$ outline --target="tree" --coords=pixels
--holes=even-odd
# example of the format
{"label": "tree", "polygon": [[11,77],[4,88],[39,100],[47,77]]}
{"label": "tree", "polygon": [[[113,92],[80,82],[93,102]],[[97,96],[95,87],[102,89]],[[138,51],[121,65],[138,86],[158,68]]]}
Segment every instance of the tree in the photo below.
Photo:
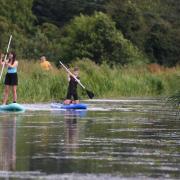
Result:
{"label": "tree", "polygon": [[0,48],[5,51],[10,34],[14,35],[13,36],[13,40],[11,44],[11,48],[16,51],[18,55],[22,56],[23,54],[23,49],[26,47],[27,37],[34,33],[34,29],[33,24],[35,20],[35,16],[32,13],[31,9],[33,0],[23,0],[19,1],[13,0],[9,0],[3,1],[5,0],[0,0],[0,5],[1,3],[0,10]]}
{"label": "tree", "polygon": [[155,62],[162,65],[173,66],[177,64],[180,61],[179,56],[179,39],[180,33],[179,35],[180,29],[180,1],[172,0],[156,0],[156,2],[153,0],[144,1],[140,0],[110,0],[106,5],[106,9],[108,14],[110,14],[113,19],[116,23],[116,27],[121,30],[125,37],[128,39],[140,49],[143,51],[151,58],[151,62]]}
{"label": "tree", "polygon": [[131,42],[124,38],[121,32],[116,29],[115,24],[106,14],[97,12],[92,16],[86,16],[82,15],[74,18],[71,22],[66,28],[64,34],[65,37],[63,38],[61,43],[62,45],[62,56],[65,61],[69,62],[76,58],[83,58],[85,57],[93,60],[97,63],[102,63],[104,60],[111,64],[116,63],[123,64],[143,62],[146,61],[144,57],[135,46],[133,46]]}
{"label": "tree", "polygon": [[63,25],[71,20],[74,16],[78,16],[81,13],[90,15],[91,14],[95,11],[102,11],[103,9],[103,5],[106,0],[34,0],[33,7],[33,11],[34,13],[37,17],[39,21],[39,24],[41,24],[45,22],[49,22],[55,24],[59,26],[63,26]]}
{"label": "tree", "polygon": [[134,2],[135,1],[119,0],[110,0],[106,5],[106,11],[112,18],[116,23],[116,27],[120,30],[122,31],[123,35],[142,50],[144,50],[144,41],[146,33],[145,31],[146,27],[143,16],[142,16],[140,11],[139,9]]}
{"label": "tree", "polygon": [[18,1],[14,0],[9,0],[3,1],[5,0],[0,0],[0,4],[1,4],[0,8],[0,12],[1,16],[5,17],[7,19],[13,24],[15,24],[21,28],[25,31],[31,32],[32,31],[32,27],[35,20],[35,16],[33,15],[31,10],[32,6],[33,0],[22,0]]}
{"label": "tree", "polygon": [[167,66],[173,66],[180,62],[180,35],[180,31],[174,30],[172,30],[170,25],[168,24],[160,23],[162,24],[154,24],[154,25],[151,29],[146,42],[146,52],[151,58],[151,62],[156,63]]}

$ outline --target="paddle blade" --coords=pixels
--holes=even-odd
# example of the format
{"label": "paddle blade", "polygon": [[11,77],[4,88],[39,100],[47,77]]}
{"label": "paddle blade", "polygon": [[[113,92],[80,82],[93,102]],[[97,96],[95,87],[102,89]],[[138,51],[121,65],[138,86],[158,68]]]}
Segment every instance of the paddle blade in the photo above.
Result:
{"label": "paddle blade", "polygon": [[90,91],[86,90],[86,92],[89,98],[92,99],[94,97],[94,93]]}

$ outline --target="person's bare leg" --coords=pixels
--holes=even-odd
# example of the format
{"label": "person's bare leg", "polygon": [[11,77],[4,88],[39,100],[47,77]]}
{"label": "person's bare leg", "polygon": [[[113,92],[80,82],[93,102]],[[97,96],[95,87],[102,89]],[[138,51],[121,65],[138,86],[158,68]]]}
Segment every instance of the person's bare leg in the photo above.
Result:
{"label": "person's bare leg", "polygon": [[74,103],[75,104],[79,104],[79,100],[75,100]]}
{"label": "person's bare leg", "polygon": [[64,102],[64,104],[68,105],[71,104],[71,100],[70,99],[66,99]]}
{"label": "person's bare leg", "polygon": [[5,87],[3,100],[3,104],[4,106],[7,102],[9,93],[9,87],[10,89],[9,85],[6,85]]}
{"label": "person's bare leg", "polygon": [[17,100],[17,86],[13,86],[13,90],[12,88],[13,92],[13,102],[16,102]]}

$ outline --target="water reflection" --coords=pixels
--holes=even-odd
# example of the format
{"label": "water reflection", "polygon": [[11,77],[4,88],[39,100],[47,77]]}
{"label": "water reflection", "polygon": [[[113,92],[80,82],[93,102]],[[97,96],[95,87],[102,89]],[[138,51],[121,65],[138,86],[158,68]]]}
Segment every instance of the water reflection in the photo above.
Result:
{"label": "water reflection", "polygon": [[67,111],[66,110],[64,114],[65,130],[65,148],[67,152],[72,151],[76,151],[77,147],[78,149],[79,134],[77,121],[77,117],[78,115],[76,111],[68,110]]}
{"label": "water reflection", "polygon": [[[146,111],[141,112],[137,111],[128,112],[119,110],[109,111],[78,111],[74,110],[54,111],[27,111],[25,114],[17,115],[0,114],[0,178],[5,176],[1,173],[5,172],[12,173],[13,177],[28,179],[28,175],[36,179],[47,176],[50,179],[68,179],[69,177],[72,179],[87,179],[87,173],[90,179],[98,179],[100,174],[102,175],[100,179],[109,179],[115,175],[124,179],[131,177],[136,179],[158,178],[162,179],[167,178],[179,179],[179,167],[180,157],[179,152],[180,124],[176,117],[172,111],[158,110],[159,105],[154,104],[156,111],[151,111],[152,104],[142,105]],[[116,103],[117,107],[123,105]],[[132,104],[133,108],[136,105]],[[110,106],[113,108],[113,104]]]}
{"label": "water reflection", "polygon": [[15,170],[16,168],[16,116],[12,116],[9,118],[8,116],[4,116],[2,121],[0,121],[0,169],[4,171]]}

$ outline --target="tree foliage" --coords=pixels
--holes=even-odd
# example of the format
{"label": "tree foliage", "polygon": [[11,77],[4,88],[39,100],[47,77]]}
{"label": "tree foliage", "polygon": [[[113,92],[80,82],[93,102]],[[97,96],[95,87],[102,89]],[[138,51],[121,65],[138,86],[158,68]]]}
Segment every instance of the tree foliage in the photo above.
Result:
{"label": "tree foliage", "polygon": [[77,57],[81,58],[88,57],[98,63],[105,61],[122,64],[138,62],[142,62],[142,57],[148,57],[149,61],[168,66],[173,66],[180,63],[180,1],[174,0],[150,0],[146,1],[138,0],[18,0],[0,0],[0,49],[5,52],[10,34],[14,34],[11,48],[17,52],[18,57],[26,58],[38,58],[43,54],[55,61],[61,56],[70,62]]}
{"label": "tree foliage", "polygon": [[180,59],[180,36],[179,38],[180,31],[172,30],[172,28],[169,24],[165,24],[161,23],[163,24],[154,24],[151,29],[147,38],[147,40],[145,46],[146,53],[150,56],[151,62],[160,64],[161,65],[172,66],[178,63]]}
{"label": "tree foliage", "polygon": [[30,31],[32,27],[32,25],[35,20],[36,19],[31,10],[32,6],[33,0],[22,0],[18,1],[12,0],[0,0],[0,5],[1,3],[0,10],[0,15],[7,19],[9,21],[13,24],[16,24],[18,27],[23,29],[27,31]]}
{"label": "tree foliage", "polygon": [[94,11],[101,11],[104,9],[103,5],[105,1],[106,0],[35,0],[33,6],[33,11],[37,16],[40,24],[46,22],[50,22],[55,24],[59,26],[61,26],[70,21],[74,16],[78,16],[81,13],[91,15],[89,14],[93,14]]}
{"label": "tree foliage", "polygon": [[145,52],[149,57],[151,62],[157,62],[157,63],[169,66],[173,66],[180,62],[179,46],[180,42],[179,38],[180,34],[180,1],[172,0],[157,0],[155,3],[154,0],[143,1],[139,0],[110,0],[106,6],[107,13],[111,15],[113,19],[116,23],[117,28],[121,30],[125,36],[127,38],[133,42],[137,47]]}
{"label": "tree foliage", "polygon": [[145,35],[145,23],[140,11],[136,5],[136,4],[130,1],[124,0],[111,0],[106,6],[107,13],[111,15],[112,19],[116,22],[116,27],[120,30],[121,30],[125,37],[130,40],[135,44],[141,49],[143,50],[143,46]]}
{"label": "tree foliage", "polygon": [[62,57],[67,61],[77,58],[82,58],[84,57],[89,58],[100,64],[104,61],[106,61],[111,64],[116,63],[125,64],[132,63],[136,63],[143,62],[144,57],[134,45],[124,37],[122,33],[116,29],[115,24],[106,14],[102,13],[96,13],[92,16],[86,16],[82,15],[75,18],[67,27],[65,32],[66,36],[62,40],[62,47],[64,47]]}

